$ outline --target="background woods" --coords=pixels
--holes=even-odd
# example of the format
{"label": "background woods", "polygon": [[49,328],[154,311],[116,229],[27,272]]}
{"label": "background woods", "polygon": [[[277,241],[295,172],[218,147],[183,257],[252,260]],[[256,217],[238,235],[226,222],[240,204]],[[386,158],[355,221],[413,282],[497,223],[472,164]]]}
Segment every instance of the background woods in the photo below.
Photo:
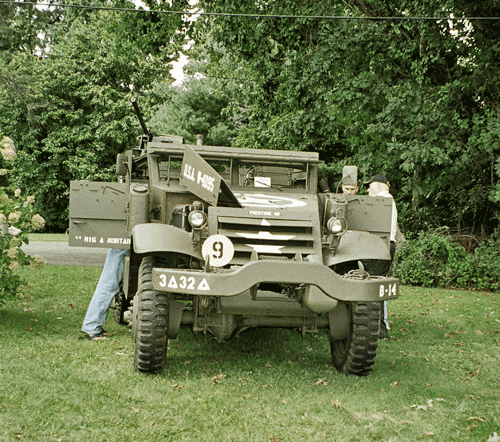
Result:
{"label": "background woods", "polygon": [[[500,20],[457,20],[461,17],[500,17],[500,8],[494,0],[479,2],[452,0],[441,2],[391,2],[352,0],[339,2],[202,0],[196,6],[201,11],[245,15],[205,16],[189,21],[190,15],[67,8],[64,2],[51,2],[58,7],[44,9],[0,3],[0,14],[5,18],[0,25],[0,130],[17,144],[16,185],[36,198],[37,209],[46,218],[48,230],[59,231],[66,229],[69,179],[112,179],[116,154],[132,146],[140,130],[130,110],[129,96],[140,95],[141,106],[153,130],[178,134],[190,141],[196,133],[203,133],[207,144],[230,144],[236,146],[319,151],[326,165],[323,172],[335,188],[344,164],[358,164],[361,181],[376,173],[385,173],[391,182],[403,231],[409,236],[421,230],[447,226],[454,232],[488,236],[498,225],[500,194],[500,162],[499,75]],[[182,87],[172,86],[169,61],[175,60],[186,38],[191,39],[187,80]],[[136,8],[131,1],[92,2],[118,8]],[[174,1],[173,11],[193,11],[186,1]],[[167,2],[145,2],[150,9],[170,10]],[[404,20],[409,17],[449,17],[454,19]],[[402,18],[383,21],[380,17]]]}
{"label": "background woods", "polygon": [[[134,145],[139,129],[130,110],[130,97],[132,93],[143,96],[142,104],[147,109],[150,98],[149,90],[154,81],[170,80],[168,63],[177,57],[177,52],[184,38],[178,32],[182,27],[180,15],[130,13],[108,10],[56,7],[42,11],[31,6],[0,5],[2,15],[8,18],[2,22],[2,40],[0,118],[3,133],[10,135],[18,147],[17,170],[17,185],[35,195],[38,207],[46,219],[49,230],[65,230],[67,225],[68,192],[70,179],[113,179],[116,154]],[[149,1],[150,9],[168,9],[168,3]],[[128,1],[114,1],[112,6],[134,8],[133,3]],[[109,7],[111,3],[96,1],[92,5]],[[183,7],[184,3],[178,0],[175,7]],[[66,2],[51,2],[62,6]]]}
{"label": "background woods", "polygon": [[[498,76],[494,71],[498,61],[499,21],[395,20],[216,17],[207,22],[204,32],[208,34],[204,47],[208,55],[207,75],[239,78],[226,81],[243,89],[234,108],[248,109],[247,118],[234,143],[238,145],[295,148],[319,151],[337,179],[343,164],[358,164],[363,178],[381,171],[389,176],[406,232],[444,225],[460,230],[468,228],[478,233],[496,226],[499,191],[498,182],[499,162]],[[423,17],[500,16],[500,9],[492,2],[473,3],[452,1],[436,4],[432,2],[391,2],[391,6],[378,1],[320,2],[273,2],[266,6],[259,2],[218,1],[202,1],[205,10],[260,14],[359,17]]]}

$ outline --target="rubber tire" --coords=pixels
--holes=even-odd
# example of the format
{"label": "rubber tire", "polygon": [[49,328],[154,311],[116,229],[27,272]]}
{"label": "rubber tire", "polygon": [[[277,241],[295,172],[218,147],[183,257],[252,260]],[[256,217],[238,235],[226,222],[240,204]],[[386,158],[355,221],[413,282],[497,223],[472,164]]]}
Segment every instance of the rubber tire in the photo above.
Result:
{"label": "rubber tire", "polygon": [[167,294],[154,291],[152,283],[152,271],[154,264],[154,258],[151,256],[143,258],[139,271],[138,290],[134,298],[133,307],[133,317],[132,334],[134,341],[134,353],[133,364],[136,371],[140,373],[156,374],[161,372],[165,366],[168,343],[167,334],[168,309],[169,297]]}
{"label": "rubber tire", "polygon": [[354,302],[348,304],[350,326],[349,337],[344,340],[340,340],[330,341],[330,346],[333,364],[337,370],[347,375],[367,376],[371,373],[374,363],[377,350],[380,328],[380,311],[381,303],[377,302]]}

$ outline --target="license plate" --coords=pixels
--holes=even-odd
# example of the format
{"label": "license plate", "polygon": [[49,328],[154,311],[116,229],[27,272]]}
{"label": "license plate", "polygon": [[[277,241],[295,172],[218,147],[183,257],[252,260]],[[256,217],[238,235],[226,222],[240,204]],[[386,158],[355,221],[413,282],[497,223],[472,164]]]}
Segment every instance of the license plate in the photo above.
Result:
{"label": "license plate", "polygon": [[171,292],[178,293],[206,294],[210,293],[211,289],[209,279],[204,275],[190,274],[192,275],[175,273],[158,272],[152,283],[158,286],[159,289]]}
{"label": "license plate", "polygon": [[391,283],[389,284],[380,284],[379,289],[379,297],[382,298],[396,298],[398,295],[398,285],[395,283]]}

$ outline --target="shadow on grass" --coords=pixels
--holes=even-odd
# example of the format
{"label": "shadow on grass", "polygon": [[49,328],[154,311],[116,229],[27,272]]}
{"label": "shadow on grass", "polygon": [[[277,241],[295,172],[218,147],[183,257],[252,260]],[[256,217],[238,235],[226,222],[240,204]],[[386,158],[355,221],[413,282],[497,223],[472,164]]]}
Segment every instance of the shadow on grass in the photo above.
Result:
{"label": "shadow on grass", "polygon": [[25,334],[27,331],[31,331],[38,323],[38,319],[34,317],[32,312],[28,311],[14,311],[6,309],[2,309],[0,312],[0,336],[5,337],[21,334]]}
{"label": "shadow on grass", "polygon": [[251,328],[228,341],[220,344],[210,335],[199,334],[195,335],[188,329],[182,329],[177,340],[170,340],[167,357],[166,376],[177,376],[185,374],[188,369],[191,376],[204,376],[211,372],[218,372],[222,370],[232,372],[274,370],[287,372],[293,366],[295,370],[304,371],[318,368],[327,369],[331,361],[329,353],[328,342],[323,332],[316,337],[302,337],[296,330],[264,328]]}

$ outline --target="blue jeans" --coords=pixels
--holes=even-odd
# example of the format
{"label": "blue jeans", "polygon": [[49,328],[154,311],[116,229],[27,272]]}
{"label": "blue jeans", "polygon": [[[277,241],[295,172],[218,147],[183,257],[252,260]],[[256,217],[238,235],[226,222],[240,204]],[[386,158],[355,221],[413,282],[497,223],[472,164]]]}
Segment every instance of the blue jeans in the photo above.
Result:
{"label": "blue jeans", "polygon": [[99,281],[87,310],[87,312],[82,327],[82,331],[89,334],[94,334],[99,332],[108,314],[109,308],[114,296],[119,292],[119,285],[123,278],[123,270],[124,258],[129,255],[129,249],[109,249],[106,259]]}
{"label": "blue jeans", "polygon": [[388,317],[387,308],[387,304],[385,300],[383,303],[383,320],[385,324],[387,329],[389,329]]}

